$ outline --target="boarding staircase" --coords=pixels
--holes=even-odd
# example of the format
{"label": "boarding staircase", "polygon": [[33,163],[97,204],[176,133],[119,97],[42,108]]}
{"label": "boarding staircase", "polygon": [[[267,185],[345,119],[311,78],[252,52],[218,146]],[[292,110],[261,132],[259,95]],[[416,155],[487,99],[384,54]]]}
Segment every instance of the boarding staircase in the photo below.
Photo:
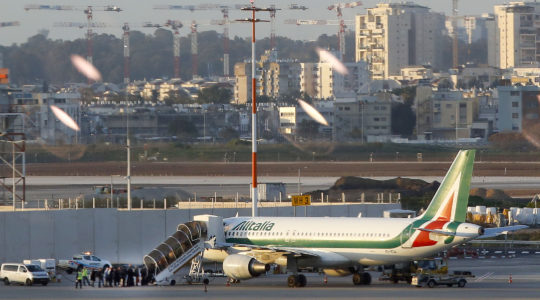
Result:
{"label": "boarding staircase", "polygon": [[202,258],[205,248],[212,247],[216,239],[216,234],[223,236],[223,223],[220,217],[206,215],[196,216],[194,221],[179,224],[175,233],[169,237],[143,258],[149,276],[153,276],[157,285],[175,285],[178,273],[191,262],[189,273],[185,278],[188,283],[196,282],[200,282],[204,273],[202,262]]}

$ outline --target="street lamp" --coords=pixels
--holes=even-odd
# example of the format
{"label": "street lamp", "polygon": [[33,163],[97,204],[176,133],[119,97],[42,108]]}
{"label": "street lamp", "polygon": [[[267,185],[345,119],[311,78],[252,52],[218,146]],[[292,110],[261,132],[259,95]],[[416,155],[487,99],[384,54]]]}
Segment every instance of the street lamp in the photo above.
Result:
{"label": "street lamp", "polygon": [[257,129],[256,125],[257,121],[256,116],[257,109],[256,102],[256,77],[255,70],[256,72],[255,63],[255,23],[260,22],[270,22],[267,20],[256,19],[255,16],[256,12],[260,11],[275,12],[277,8],[263,8],[255,7],[254,0],[250,0],[251,6],[240,8],[244,11],[252,11],[252,17],[248,18],[235,20],[241,22],[248,22],[252,23],[252,58],[251,62],[252,82],[252,194],[252,216],[254,217],[258,216],[258,210],[257,212],[258,204],[257,177]]}

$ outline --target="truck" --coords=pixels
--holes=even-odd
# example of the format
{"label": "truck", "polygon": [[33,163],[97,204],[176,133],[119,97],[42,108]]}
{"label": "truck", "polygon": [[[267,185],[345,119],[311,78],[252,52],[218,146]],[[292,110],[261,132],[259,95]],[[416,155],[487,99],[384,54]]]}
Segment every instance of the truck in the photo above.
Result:
{"label": "truck", "polygon": [[449,275],[448,268],[448,261],[445,259],[438,258],[436,259],[419,261],[417,270],[411,279],[411,285],[418,287],[422,287],[426,286],[430,288],[441,285],[445,285],[449,287],[456,286],[463,288],[467,283],[467,278],[471,278],[475,276],[469,271],[455,271]]}
{"label": "truck", "polygon": [[73,255],[72,259],[64,260],[59,260],[58,264],[58,268],[66,270],[67,273],[70,274],[74,271],[78,271],[85,267],[92,269],[108,268],[112,264],[107,260],[102,259],[86,251],[85,253]]}
{"label": "truck", "polygon": [[52,280],[56,278],[56,260],[54,259],[32,259],[30,260],[23,260],[23,264],[28,265],[36,265],[48,273],[50,279]]}

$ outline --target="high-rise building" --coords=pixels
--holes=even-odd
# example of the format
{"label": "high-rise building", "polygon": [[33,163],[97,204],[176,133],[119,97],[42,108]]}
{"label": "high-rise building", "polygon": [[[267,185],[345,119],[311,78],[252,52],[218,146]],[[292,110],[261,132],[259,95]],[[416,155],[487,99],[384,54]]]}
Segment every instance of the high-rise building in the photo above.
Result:
{"label": "high-rise building", "polygon": [[464,24],[467,42],[468,44],[472,44],[474,42],[481,40],[487,40],[488,36],[488,29],[487,24],[493,19],[493,15],[489,14],[483,14],[480,16],[470,16],[464,17]]}
{"label": "high-rise building", "polygon": [[370,82],[368,70],[365,62],[360,61],[355,63],[343,63],[349,72],[346,74],[341,74],[333,69],[330,63],[325,62],[311,63],[300,63],[300,91],[308,95],[313,98],[324,100],[334,99],[337,95],[354,93],[358,93],[362,87],[367,86]]}
{"label": "high-rise building", "polygon": [[496,29],[496,41],[495,45],[498,54],[497,67],[503,69],[535,65],[540,61],[540,50],[537,50],[537,46],[540,47],[540,3],[532,2],[511,2],[507,4],[499,5],[494,6]]}
{"label": "high-rise building", "polygon": [[300,76],[300,65],[295,60],[285,59],[278,59],[278,54],[276,49],[266,50],[258,64],[258,72],[260,72],[260,76],[258,78],[258,95],[264,95],[273,98],[277,98],[282,95],[292,91],[296,91],[300,89],[299,74]]}
{"label": "high-rise building", "polygon": [[248,100],[251,101],[252,95],[251,63],[241,62],[243,63],[236,63],[234,66],[235,83],[234,92],[234,102],[237,104],[244,104],[248,102]]}
{"label": "high-rise building", "polygon": [[373,79],[386,79],[390,76],[400,75],[401,68],[414,65],[430,65],[438,69],[442,59],[439,54],[440,38],[445,30],[444,26],[445,18],[442,14],[431,12],[429,8],[409,2],[403,3],[380,3],[374,8],[368,8],[366,14],[356,16],[356,61],[366,61]]}

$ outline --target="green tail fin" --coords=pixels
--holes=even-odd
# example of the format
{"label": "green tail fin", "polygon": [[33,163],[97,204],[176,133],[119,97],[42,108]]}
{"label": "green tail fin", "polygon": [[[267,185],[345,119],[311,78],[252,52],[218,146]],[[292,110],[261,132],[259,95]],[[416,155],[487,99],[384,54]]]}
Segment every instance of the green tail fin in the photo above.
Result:
{"label": "green tail fin", "polygon": [[450,221],[465,222],[469,195],[475,152],[475,150],[461,150],[457,155],[430,204],[426,210],[419,218],[427,220],[437,219]]}

